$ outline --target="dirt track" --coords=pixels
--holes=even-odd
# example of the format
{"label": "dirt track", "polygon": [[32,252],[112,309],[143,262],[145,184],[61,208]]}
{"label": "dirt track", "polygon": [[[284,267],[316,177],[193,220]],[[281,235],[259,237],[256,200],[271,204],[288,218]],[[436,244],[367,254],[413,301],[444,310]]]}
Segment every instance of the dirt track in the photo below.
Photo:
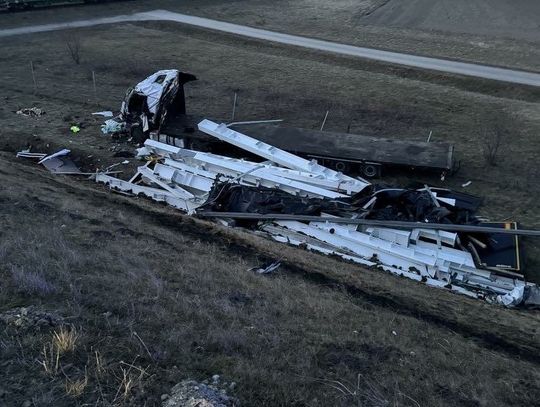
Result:
{"label": "dirt track", "polygon": [[127,15],[40,25],[4,30],[0,30],[0,38],[7,38],[18,35],[33,34],[44,32],[90,27],[97,25],[144,21],[170,21],[227,33],[276,43],[328,52],[334,54],[351,56],[409,67],[454,74],[458,74],[478,78],[531,86],[540,87],[540,74],[465,63],[454,61],[445,60],[359,47],[305,37],[297,36],[219,21],[162,10],[154,10],[149,12]]}

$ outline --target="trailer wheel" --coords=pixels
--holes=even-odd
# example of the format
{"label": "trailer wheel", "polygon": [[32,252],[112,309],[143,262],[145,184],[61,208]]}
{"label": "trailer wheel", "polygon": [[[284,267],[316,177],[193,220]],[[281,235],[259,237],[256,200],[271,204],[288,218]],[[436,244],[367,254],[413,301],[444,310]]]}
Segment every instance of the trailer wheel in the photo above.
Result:
{"label": "trailer wheel", "polygon": [[370,164],[365,164],[362,168],[362,172],[364,176],[368,178],[372,178],[376,177],[379,173],[379,169],[376,165]]}
{"label": "trailer wheel", "polygon": [[347,171],[349,167],[347,163],[341,161],[337,161],[334,163],[334,167],[336,171],[344,173],[347,172]]}

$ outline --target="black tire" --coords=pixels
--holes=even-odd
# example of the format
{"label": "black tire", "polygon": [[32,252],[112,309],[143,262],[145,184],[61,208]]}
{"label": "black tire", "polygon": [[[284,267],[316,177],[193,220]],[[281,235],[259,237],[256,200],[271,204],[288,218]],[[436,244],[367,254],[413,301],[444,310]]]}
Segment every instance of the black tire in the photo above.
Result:
{"label": "black tire", "polygon": [[379,174],[379,170],[378,166],[371,164],[364,164],[362,168],[362,173],[364,177],[369,178],[374,178],[378,176]]}
{"label": "black tire", "polygon": [[339,172],[343,173],[348,172],[349,168],[349,165],[345,162],[339,161],[335,161],[334,164],[334,169]]}

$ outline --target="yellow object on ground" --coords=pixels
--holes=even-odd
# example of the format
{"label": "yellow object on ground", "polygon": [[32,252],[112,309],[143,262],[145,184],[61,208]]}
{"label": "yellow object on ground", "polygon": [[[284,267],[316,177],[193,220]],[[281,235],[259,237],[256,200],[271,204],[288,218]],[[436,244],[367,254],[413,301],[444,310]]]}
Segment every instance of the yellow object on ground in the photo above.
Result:
{"label": "yellow object on ground", "polygon": [[75,126],[73,126],[70,128],[71,132],[76,133],[80,132],[80,128],[79,127],[74,125]]}

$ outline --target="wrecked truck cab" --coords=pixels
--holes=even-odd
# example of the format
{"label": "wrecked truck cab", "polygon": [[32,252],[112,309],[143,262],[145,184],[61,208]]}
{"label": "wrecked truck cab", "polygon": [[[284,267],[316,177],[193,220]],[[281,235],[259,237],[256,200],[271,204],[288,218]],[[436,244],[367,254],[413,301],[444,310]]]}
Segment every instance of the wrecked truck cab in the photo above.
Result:
{"label": "wrecked truck cab", "polygon": [[120,118],[125,124],[125,129],[135,141],[142,143],[148,138],[151,131],[160,130],[161,126],[168,115],[185,114],[185,97],[183,85],[188,82],[198,80],[195,76],[175,69],[158,71],[128,90],[121,107]]}

